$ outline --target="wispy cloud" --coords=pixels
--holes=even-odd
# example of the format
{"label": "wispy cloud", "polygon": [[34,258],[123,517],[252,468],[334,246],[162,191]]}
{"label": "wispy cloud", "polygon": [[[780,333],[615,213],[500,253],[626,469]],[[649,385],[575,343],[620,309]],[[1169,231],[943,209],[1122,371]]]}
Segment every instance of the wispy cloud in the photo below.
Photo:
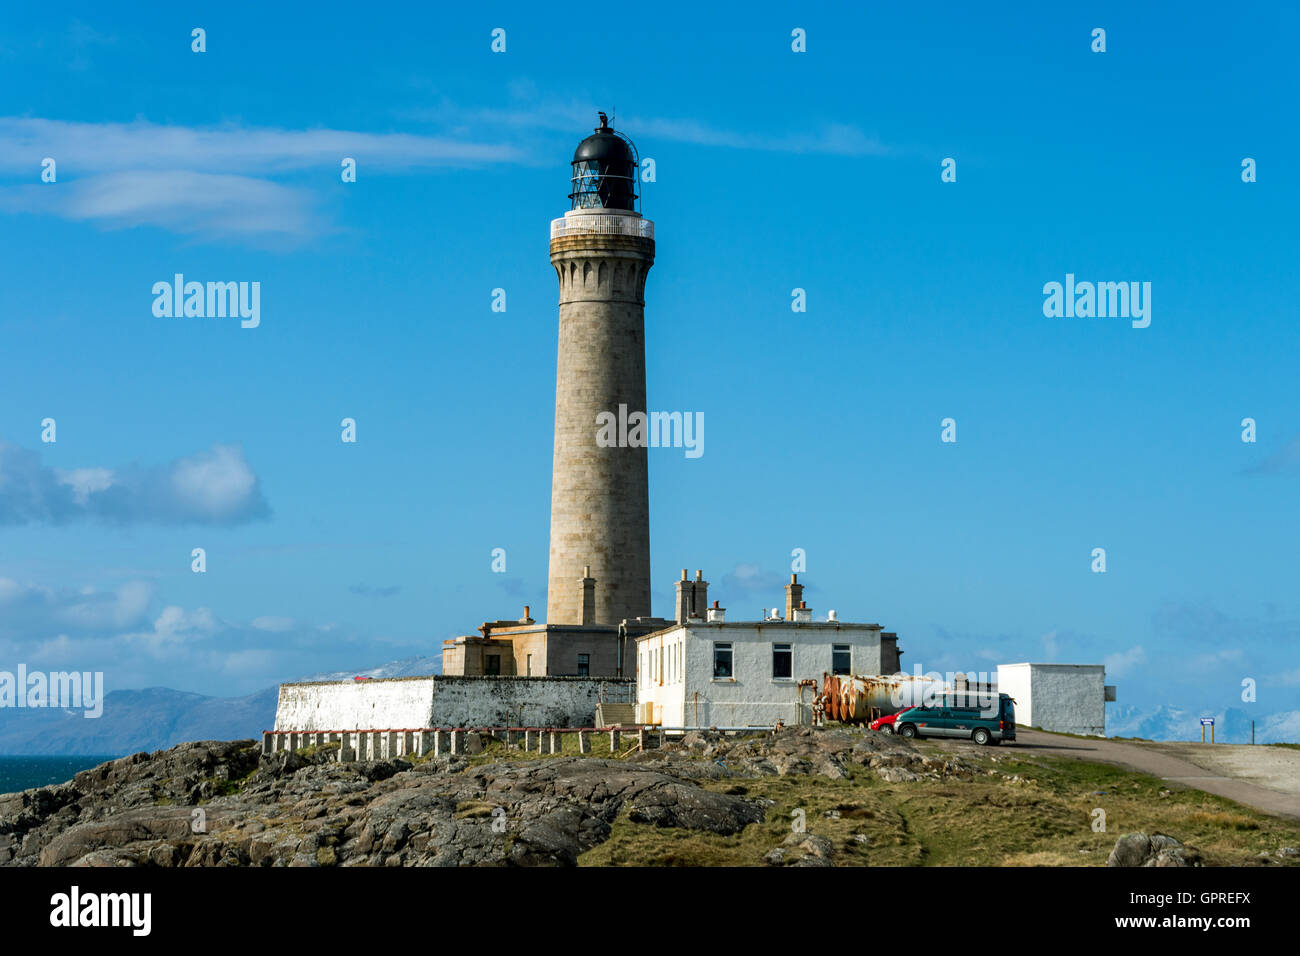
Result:
{"label": "wispy cloud", "polygon": [[[568,138],[594,123],[595,107],[586,102],[537,99],[534,90],[514,85],[511,106],[467,109],[448,101],[402,114],[403,119],[432,127],[430,134],[364,132],[322,128],[299,130],[229,124],[205,127],[175,126],[140,120],[128,123],[91,123],[31,117],[0,117],[0,173],[20,180],[0,189],[0,212],[51,215],[108,229],[153,227],[197,238],[294,245],[337,231],[321,206],[327,187],[338,183],[342,158],[355,158],[360,176],[407,173],[436,168],[467,168],[504,163],[534,165],[560,147],[548,141],[561,133]],[[644,144],[670,140],[710,148],[840,156],[884,155],[893,150],[855,125],[807,120],[779,133],[760,133],[710,120],[632,115],[618,118]],[[54,185],[38,182],[43,158],[55,159],[58,179]]]}
{"label": "wispy cloud", "polygon": [[[765,571],[760,565],[748,563],[738,563],[733,570],[723,576],[720,587],[715,590],[720,598],[728,595],[741,596],[745,599],[762,594],[774,607],[778,603],[784,608],[784,586],[789,580],[788,576],[776,571]],[[814,588],[806,585],[805,591],[811,593]]]}
{"label": "wispy cloud", "polygon": [[202,128],[157,124],[141,120],[130,123],[87,123],[36,118],[0,117],[0,171],[30,173],[35,179],[42,157],[56,158],[61,178],[125,171],[187,171],[246,174],[261,176],[318,168],[336,178],[342,156],[351,156],[367,167],[389,170],[526,161],[527,152],[507,144],[443,136],[400,133],[371,133],[327,129],[293,130],[228,125]]}
{"label": "wispy cloud", "polygon": [[1239,473],[1247,475],[1270,475],[1288,472],[1300,466],[1300,434],[1288,441],[1276,452],[1253,465],[1244,469]]}
{"label": "wispy cloud", "polygon": [[[0,173],[23,176],[32,182],[0,188],[0,212],[49,214],[110,229],[150,226],[200,238],[302,241],[332,231],[328,218],[317,209],[324,185],[338,182],[343,157],[355,159],[362,175],[441,167],[463,167],[492,163],[528,161],[528,151],[513,145],[451,136],[359,132],[327,129],[293,130],[232,126],[195,128],[148,123],[86,123],[12,117],[0,119]],[[56,184],[36,183],[43,158],[54,158],[58,177]],[[278,181],[287,176],[297,177],[292,184]],[[317,173],[315,183],[303,179]]]}
{"label": "wispy cloud", "polygon": [[142,623],[154,595],[153,584],[143,581],[130,581],[111,590],[98,590],[91,588],[57,588],[24,584],[10,578],[0,578],[0,639],[13,640],[24,634],[46,638],[55,633],[81,633],[110,629],[134,628]]}
{"label": "wispy cloud", "polygon": [[1146,660],[1146,653],[1143,647],[1139,645],[1124,651],[1111,654],[1105,657],[1104,664],[1108,678],[1124,677],[1133,674]]}
{"label": "wispy cloud", "polygon": [[333,230],[316,208],[316,197],[308,190],[250,177],[185,171],[149,172],[113,172],[59,185],[57,191],[32,184],[0,191],[0,211],[55,215],[68,220],[90,222],[106,230],[148,225],[184,235],[208,238],[240,238],[252,236],[296,241]]}
{"label": "wispy cloud", "polygon": [[[615,116],[617,126],[632,132],[639,145],[664,140],[708,147],[792,153],[856,156],[887,155],[897,150],[854,124],[821,121],[813,116],[791,123],[787,130],[773,135],[745,130],[740,124],[690,118],[631,114]],[[517,88],[512,106],[492,108],[463,108],[445,99],[436,106],[407,111],[402,116],[462,131],[473,129],[503,129],[517,131],[555,131],[570,135],[594,126],[598,105],[590,101],[545,99],[534,98],[530,89]]]}
{"label": "wispy cloud", "polygon": [[364,596],[371,596],[381,598],[386,598],[395,596],[399,594],[401,590],[401,586],[396,585],[379,587],[372,587],[362,584],[351,585],[349,591],[355,595]]}
{"label": "wispy cloud", "polygon": [[333,625],[317,625],[280,615],[258,616],[246,621],[230,619],[205,606],[188,608],[174,603],[155,608],[156,590],[149,582],[133,580],[111,589],[88,587],[52,587],[0,577],[0,661],[7,661],[9,670],[20,661],[35,670],[53,668],[103,671],[109,684],[116,687],[184,684],[210,693],[239,688],[245,691],[266,686],[276,674],[295,675],[319,668],[326,652],[331,666],[343,663],[335,658],[363,659],[376,653],[372,640],[354,632],[331,633],[327,649],[321,635],[335,630]]}
{"label": "wispy cloud", "polygon": [[0,440],[0,525],[59,523],[93,519],[122,524],[134,523],[232,525],[267,517],[270,511],[261,491],[260,482],[238,445],[214,444],[211,449],[158,466],[96,467],[62,470],[41,465],[40,454]]}

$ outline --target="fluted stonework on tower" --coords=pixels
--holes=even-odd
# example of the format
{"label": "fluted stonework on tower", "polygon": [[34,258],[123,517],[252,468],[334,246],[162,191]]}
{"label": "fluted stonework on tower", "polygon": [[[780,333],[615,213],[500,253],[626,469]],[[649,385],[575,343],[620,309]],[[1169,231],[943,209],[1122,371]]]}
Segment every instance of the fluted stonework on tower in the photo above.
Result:
{"label": "fluted stonework on tower", "polygon": [[[635,211],[634,183],[637,168],[630,144],[607,127],[602,114],[602,126],[579,146],[574,161],[573,209],[551,225],[550,256],[559,280],[559,331],[547,615],[547,624],[614,623],[651,614],[647,451],[645,447],[601,447],[597,442],[598,414],[646,412],[644,294],[646,276],[654,260],[653,224]],[[583,620],[583,579],[595,579],[594,622]]]}

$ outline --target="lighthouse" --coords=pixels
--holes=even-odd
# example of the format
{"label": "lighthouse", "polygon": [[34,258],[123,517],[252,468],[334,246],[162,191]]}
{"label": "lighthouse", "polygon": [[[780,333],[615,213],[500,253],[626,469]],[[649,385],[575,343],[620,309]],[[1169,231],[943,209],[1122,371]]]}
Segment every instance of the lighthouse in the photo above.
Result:
{"label": "lighthouse", "polygon": [[547,625],[612,624],[651,616],[647,448],[626,446],[604,447],[597,444],[598,415],[646,411],[644,289],[655,251],[653,223],[639,214],[636,189],[639,158],[631,140],[611,128],[603,112],[598,127],[578,145],[572,160],[570,210],[550,224],[550,256],[559,284],[559,322],[547,609]]}

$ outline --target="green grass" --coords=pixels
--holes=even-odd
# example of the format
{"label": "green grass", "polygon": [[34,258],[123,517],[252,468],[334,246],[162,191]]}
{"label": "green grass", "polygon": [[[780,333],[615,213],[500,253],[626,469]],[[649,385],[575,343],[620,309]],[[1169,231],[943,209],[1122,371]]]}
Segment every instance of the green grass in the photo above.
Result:
{"label": "green grass", "polygon": [[[831,840],[836,865],[1102,865],[1119,835],[1137,830],[1167,833],[1200,850],[1209,865],[1240,865],[1263,852],[1300,844],[1300,824],[1279,820],[1197,790],[1172,790],[1159,778],[1068,758],[1038,757],[993,763],[985,756],[966,759],[1002,773],[973,779],[887,783],[867,769],[854,766],[845,781],[803,776],[724,780],[706,785],[711,789],[773,800],[765,821],[730,837],[632,823],[624,813],[616,822],[609,840],[581,857],[582,865],[756,865],[791,833],[793,810],[803,810],[808,831]],[[1094,809],[1106,811],[1106,832],[1093,831]],[[922,742],[921,752],[942,753],[942,749]]]}

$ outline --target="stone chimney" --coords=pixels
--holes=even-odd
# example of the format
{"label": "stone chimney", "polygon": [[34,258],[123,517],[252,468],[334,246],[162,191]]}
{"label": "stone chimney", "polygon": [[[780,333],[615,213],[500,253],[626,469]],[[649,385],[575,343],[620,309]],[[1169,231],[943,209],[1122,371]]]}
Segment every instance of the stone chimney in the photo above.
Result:
{"label": "stone chimney", "polygon": [[792,609],[790,620],[802,622],[811,622],[812,618],[812,610],[806,606],[806,602],[800,601],[798,607]]}
{"label": "stone chimney", "polygon": [[798,583],[797,574],[792,573],[790,577],[790,583],[785,587],[786,599],[785,618],[790,621],[795,619],[794,611],[801,606],[802,600],[803,585]]}
{"label": "stone chimney", "polygon": [[688,579],[688,569],[681,569],[681,579],[675,583],[676,594],[675,599],[675,621],[680,624],[686,623],[693,614],[694,583]]}
{"label": "stone chimney", "polygon": [[697,570],[695,580],[693,584],[693,593],[690,611],[691,617],[705,619],[708,605],[707,599],[708,583],[702,579],[702,570]]}
{"label": "stone chimney", "polygon": [[580,598],[579,602],[580,614],[579,624],[589,625],[596,623],[596,602],[595,589],[596,581],[591,576],[590,566],[584,566],[584,575],[579,581]]}
{"label": "stone chimney", "polygon": [[719,602],[715,600],[712,607],[707,609],[707,619],[709,623],[723,623],[725,620],[725,609],[718,606]]}

